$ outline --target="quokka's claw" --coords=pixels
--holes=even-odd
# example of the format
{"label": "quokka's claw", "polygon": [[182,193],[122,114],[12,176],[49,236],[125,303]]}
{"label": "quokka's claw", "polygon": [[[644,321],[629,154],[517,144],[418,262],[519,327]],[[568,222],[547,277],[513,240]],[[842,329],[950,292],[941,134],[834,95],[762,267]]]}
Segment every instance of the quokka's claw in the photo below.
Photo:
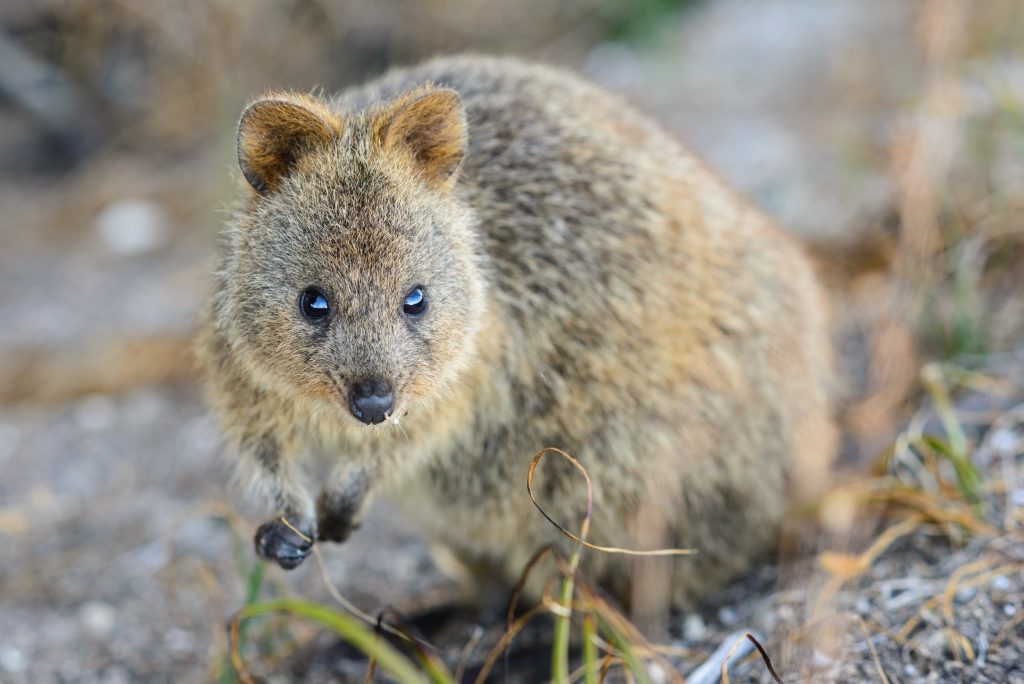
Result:
{"label": "quokka's claw", "polygon": [[254,541],[257,554],[263,558],[276,562],[283,569],[289,570],[299,566],[309,554],[313,546],[313,535],[312,531],[308,534],[302,530],[300,526],[289,524],[279,517],[260,526],[255,534]]}

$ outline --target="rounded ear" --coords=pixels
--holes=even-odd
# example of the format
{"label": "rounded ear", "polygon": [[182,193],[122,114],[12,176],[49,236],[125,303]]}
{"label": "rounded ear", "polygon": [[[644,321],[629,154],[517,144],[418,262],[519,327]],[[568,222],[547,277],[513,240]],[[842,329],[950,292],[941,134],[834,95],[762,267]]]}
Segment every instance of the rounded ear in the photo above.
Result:
{"label": "rounded ear", "polygon": [[255,101],[246,108],[241,117],[237,137],[237,150],[239,165],[245,178],[259,194],[266,194],[274,190],[287,175],[300,157],[317,146],[326,144],[341,134],[342,128],[339,119],[321,103],[311,97],[287,94],[275,95]]}
{"label": "rounded ear", "polygon": [[408,92],[378,117],[379,138],[384,150],[409,155],[420,173],[433,188],[448,189],[453,185],[460,165],[466,153],[467,141],[467,121],[460,97],[455,90],[427,87]]}

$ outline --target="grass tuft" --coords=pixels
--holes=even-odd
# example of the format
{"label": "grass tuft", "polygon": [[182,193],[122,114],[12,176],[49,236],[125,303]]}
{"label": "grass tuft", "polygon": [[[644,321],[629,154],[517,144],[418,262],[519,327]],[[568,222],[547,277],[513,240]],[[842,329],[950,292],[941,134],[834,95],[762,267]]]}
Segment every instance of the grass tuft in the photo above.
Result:
{"label": "grass tuft", "polygon": [[[484,660],[474,682],[484,684],[501,655],[507,656],[512,639],[537,617],[550,614],[555,622],[551,651],[550,681],[559,684],[572,684],[582,679],[587,684],[601,684],[617,666],[627,681],[652,684],[649,666],[657,667],[663,680],[683,684],[684,679],[661,653],[669,649],[652,646],[626,616],[593,588],[579,572],[584,548],[598,552],[645,556],[670,556],[693,554],[691,549],[658,549],[645,551],[596,545],[587,541],[592,513],[593,491],[588,471],[580,462],[560,449],[548,448],[536,453],[527,471],[527,491],[542,516],[576,545],[567,559],[552,544],[539,549],[525,567],[509,601],[504,632]],[[458,680],[428,643],[404,625],[404,619],[390,611],[373,619],[344,598],[330,580],[317,545],[314,552],[328,590],[343,608],[339,609],[292,597],[257,601],[266,564],[257,563],[248,574],[245,603],[229,622],[229,660],[234,670],[220,680],[226,684],[234,673],[245,684],[254,682],[243,661],[247,625],[251,620],[276,615],[294,616],[328,629],[367,657],[366,683],[373,681],[378,669],[399,682],[415,684],[455,684]],[[586,484],[585,511],[576,534],[553,519],[533,496],[533,480],[543,456],[553,453],[571,462]],[[544,558],[552,557],[558,570],[558,596],[551,595],[555,585],[546,582],[540,601],[516,618],[516,611],[529,578]],[[582,638],[582,665],[573,672],[569,664],[573,626],[578,624]],[[752,638],[773,677],[777,678],[770,660],[761,645]],[[463,673],[467,665],[463,661],[480,636],[465,648],[456,672]],[[381,637],[384,632],[396,637],[397,645]]]}

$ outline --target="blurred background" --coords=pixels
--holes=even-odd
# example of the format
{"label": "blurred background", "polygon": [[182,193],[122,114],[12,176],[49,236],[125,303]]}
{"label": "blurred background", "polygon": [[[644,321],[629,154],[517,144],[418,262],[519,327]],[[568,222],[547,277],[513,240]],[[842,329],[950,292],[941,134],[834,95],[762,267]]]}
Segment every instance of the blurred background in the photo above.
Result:
{"label": "blurred background", "polygon": [[[517,54],[571,68],[627,97],[661,121],[783,226],[801,237],[818,260],[832,296],[843,378],[844,470],[866,468],[922,405],[921,365],[938,360],[982,376],[969,400],[989,412],[1020,400],[1024,322],[1024,4],[1016,0],[528,0],[510,3],[476,0],[227,0],[150,3],[127,0],[3,0],[0,11],[0,682],[227,681],[225,619],[252,591],[287,592],[328,600],[322,580],[312,567],[287,577],[274,568],[259,576],[250,552],[251,523],[232,510],[216,427],[203,413],[188,348],[196,314],[207,289],[225,207],[240,185],[234,154],[235,122],[247,98],[271,88],[333,92],[396,65],[459,50]],[[345,594],[371,612],[392,604],[409,613],[453,592],[420,543],[384,505],[347,545],[324,550],[331,575]],[[308,626],[289,624],[263,635],[262,668],[308,681],[350,681],[330,640]],[[731,624],[719,609],[672,630],[690,645]],[[475,625],[452,625],[450,643],[466,644]]]}

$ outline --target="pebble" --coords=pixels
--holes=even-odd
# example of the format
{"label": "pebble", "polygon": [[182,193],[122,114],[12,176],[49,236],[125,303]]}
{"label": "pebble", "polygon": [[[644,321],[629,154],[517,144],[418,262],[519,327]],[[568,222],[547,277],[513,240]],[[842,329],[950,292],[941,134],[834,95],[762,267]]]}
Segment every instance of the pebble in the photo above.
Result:
{"label": "pebble", "polygon": [[684,618],[683,625],[683,635],[684,639],[690,642],[700,641],[705,638],[707,631],[706,625],[703,619],[699,614],[691,613]]}
{"label": "pebble", "polygon": [[968,587],[957,592],[955,598],[958,603],[963,603],[969,601],[974,598],[977,593],[977,589],[972,587]]}
{"label": "pebble", "polygon": [[1019,506],[1024,507],[1024,488],[1016,488],[1011,492],[1010,497],[1010,501],[1013,506]]}
{"label": "pebble", "polygon": [[82,605],[79,611],[79,619],[85,629],[96,637],[107,637],[112,632],[116,622],[116,611],[110,604],[98,601],[89,601]]}
{"label": "pebble", "polygon": [[131,256],[155,250],[166,242],[169,222],[166,210],[159,204],[151,200],[135,198],[129,198],[113,202],[102,209],[96,217],[96,229],[105,246],[113,253],[125,256]]}
{"label": "pebble", "polygon": [[194,641],[192,635],[186,631],[180,628],[173,628],[167,632],[165,639],[165,645],[171,652],[188,653],[194,650]]}
{"label": "pebble", "polygon": [[1000,592],[1009,592],[1012,588],[1012,584],[1007,577],[1001,575],[994,578],[991,583],[993,590]]}
{"label": "pebble", "polygon": [[28,661],[22,651],[13,645],[9,644],[0,645],[0,668],[5,672],[13,674],[24,671],[27,667]]}
{"label": "pebble", "polygon": [[723,607],[718,612],[718,619],[724,626],[731,626],[735,625],[738,619],[738,616],[735,610],[729,607]]}
{"label": "pebble", "polygon": [[988,652],[989,645],[988,638],[984,633],[978,635],[977,652],[974,664],[976,667],[983,668],[985,664],[986,657]]}
{"label": "pebble", "polygon": [[796,618],[796,612],[793,607],[789,603],[778,606],[777,613],[778,620],[784,622],[793,622]]}
{"label": "pebble", "polygon": [[170,560],[167,547],[161,539],[154,539],[128,552],[124,555],[125,562],[146,572],[153,573],[165,566]]}
{"label": "pebble", "polygon": [[654,684],[665,684],[669,681],[668,676],[663,668],[656,663],[652,662],[647,665],[646,669],[650,681]]}
{"label": "pebble", "polygon": [[920,645],[920,651],[933,659],[944,659],[948,644],[946,633],[942,630],[937,629],[930,632]]}
{"label": "pebble", "polygon": [[989,439],[989,443],[994,450],[1004,455],[1010,454],[1016,449],[1017,445],[1018,437],[1013,431],[1006,429],[998,429]]}
{"label": "pebble", "polygon": [[108,669],[102,673],[100,680],[103,684],[130,684],[132,677],[126,669],[120,666],[115,666]]}

